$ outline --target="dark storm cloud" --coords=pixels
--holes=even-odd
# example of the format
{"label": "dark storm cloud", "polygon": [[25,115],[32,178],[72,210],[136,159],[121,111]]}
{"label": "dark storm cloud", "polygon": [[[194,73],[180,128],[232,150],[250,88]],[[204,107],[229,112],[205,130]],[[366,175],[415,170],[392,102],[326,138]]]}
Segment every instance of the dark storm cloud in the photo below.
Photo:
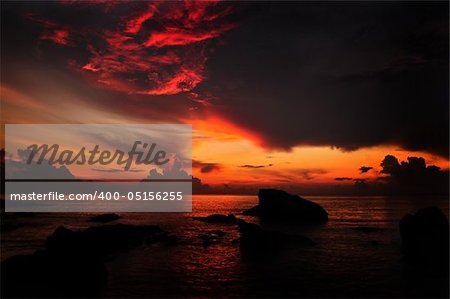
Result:
{"label": "dark storm cloud", "polygon": [[246,168],[257,169],[269,167],[273,166],[273,164],[263,165],[257,165],[246,164],[238,166],[241,168]]}
{"label": "dark storm cloud", "polygon": [[359,169],[360,173],[366,173],[372,169],[373,169],[373,167],[365,166],[361,166]]}
{"label": "dark storm cloud", "polygon": [[352,190],[346,190],[350,193],[355,191],[357,194],[386,195],[447,195],[449,191],[449,170],[442,170],[438,167],[434,165],[428,165],[423,157],[408,157],[407,161],[403,161],[399,162],[395,156],[391,155],[386,155],[380,165],[383,169],[379,172],[384,176],[380,176],[373,180],[358,178],[354,179],[354,185]]}
{"label": "dark storm cloud", "polygon": [[[425,150],[447,156],[449,140],[448,65],[448,2],[281,2],[249,2],[234,11],[227,2],[203,10],[202,4],[184,8],[183,18],[179,19],[173,14],[177,9],[158,8],[157,15],[150,17],[153,12],[151,3],[139,2],[110,4],[103,2],[66,2],[72,5],[63,5],[59,2],[2,2],[2,83],[33,96],[39,91],[51,93],[55,91],[52,82],[66,93],[75,94],[94,107],[116,111],[143,120],[160,120],[176,122],[194,105],[219,114],[247,130],[257,132],[267,147],[287,149],[296,145],[324,145],[349,150],[382,144],[397,144],[409,150]],[[203,94],[209,94],[208,107],[204,107]],[[212,47],[213,41],[221,45]]]}
{"label": "dark storm cloud", "polygon": [[[204,79],[207,47],[204,42],[213,39],[234,28],[235,24],[223,19],[233,11],[232,5],[204,1],[170,2],[171,1],[140,2],[128,3],[117,1],[110,5],[104,2],[64,2],[46,3],[46,7],[36,5],[25,9],[23,16],[41,27],[40,40],[64,47],[73,47],[85,55],[84,60],[73,56],[71,61],[72,67],[104,88],[120,91],[126,93],[152,95],[170,95],[190,91]],[[96,16],[92,19],[86,18],[80,19],[74,10],[88,16]]]}
{"label": "dark storm cloud", "polygon": [[[419,196],[416,200],[422,200],[425,202],[430,198],[424,195],[449,195],[449,171],[441,169],[435,165],[427,164],[424,158],[420,157],[410,157],[405,161],[399,161],[394,155],[386,155],[380,164],[381,170],[376,178],[361,178],[339,177],[334,179],[339,182],[330,193],[341,194],[366,195],[410,195]],[[343,183],[353,181],[353,184],[345,184]]]}
{"label": "dark storm cloud", "polygon": [[438,167],[434,165],[427,165],[425,159],[421,157],[408,157],[407,161],[399,162],[395,156],[387,155],[381,163],[382,171],[380,172],[388,175],[386,180],[392,193],[401,193],[420,194],[427,193],[448,194],[449,188],[449,170],[442,170]]}
{"label": "dark storm cloud", "polygon": [[349,181],[353,180],[352,178],[348,177],[338,177],[333,180],[340,181]]}
{"label": "dark storm cloud", "polygon": [[203,173],[209,173],[214,171],[218,171],[221,169],[221,165],[218,163],[206,163],[201,161],[195,160],[193,160],[192,163],[192,167],[200,169],[200,172]]}
{"label": "dark storm cloud", "polygon": [[397,144],[408,150],[425,150],[447,156],[449,139],[448,66],[448,2],[339,2],[312,2],[254,3],[238,29],[225,34],[227,44],[217,49],[208,64],[210,73],[209,80],[200,85],[198,89],[212,89],[218,97],[216,112],[223,114],[245,128],[261,134],[267,147],[288,148],[299,144],[310,145],[330,145],[346,150],[382,144]]}
{"label": "dark storm cloud", "polygon": [[[2,3],[1,33],[2,37],[2,84],[16,90],[45,105],[47,101],[39,98],[40,93],[52,94],[52,98],[64,97],[82,99],[89,108],[116,113],[124,117],[130,116],[143,122],[158,121],[177,123],[186,119],[186,113],[193,107],[201,107],[208,97],[191,91],[207,74],[205,63],[220,35],[234,27],[234,21],[228,17],[233,11],[233,4],[206,2],[126,2],[85,1],[79,2],[49,1],[45,2],[14,2]],[[57,107],[52,107],[55,113],[67,114],[67,111],[57,111]],[[196,109],[194,114],[202,116],[202,109]]]}

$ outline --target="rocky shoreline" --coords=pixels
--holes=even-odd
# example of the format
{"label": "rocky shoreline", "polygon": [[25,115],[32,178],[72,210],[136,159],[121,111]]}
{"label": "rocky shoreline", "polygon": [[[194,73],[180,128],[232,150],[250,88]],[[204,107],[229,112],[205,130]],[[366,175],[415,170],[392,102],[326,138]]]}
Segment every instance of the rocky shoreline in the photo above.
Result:
{"label": "rocky shoreline", "polygon": [[[6,260],[1,263],[2,297],[96,297],[101,296],[103,288],[108,280],[108,274],[105,263],[117,256],[138,247],[158,243],[170,245],[182,244],[177,242],[177,237],[155,225],[107,224],[102,223],[119,220],[123,217],[115,214],[103,214],[92,217],[87,221],[100,223],[84,230],[75,231],[64,227],[59,227],[47,238],[44,249],[28,255],[15,256]],[[192,220],[204,222],[211,230],[199,236],[203,247],[229,242],[239,247],[243,259],[254,259],[261,263],[268,257],[279,253],[288,248],[314,248],[318,242],[302,235],[288,233],[273,228],[270,224],[283,222],[287,225],[315,225],[319,228],[328,220],[328,213],[318,204],[280,190],[262,189],[259,193],[259,205],[242,213],[246,220],[232,214],[214,214],[204,217],[193,217]],[[447,219],[440,209],[433,207],[420,209],[415,215],[405,215],[399,224],[402,243],[401,251],[404,257],[405,265],[411,273],[422,273],[436,277],[448,277],[448,240],[449,227]],[[239,238],[231,240],[224,237],[225,233],[219,226],[234,228],[239,231]],[[372,227],[360,226],[352,229],[363,234],[383,233],[383,229]],[[260,224],[252,223],[251,217],[258,217]]]}

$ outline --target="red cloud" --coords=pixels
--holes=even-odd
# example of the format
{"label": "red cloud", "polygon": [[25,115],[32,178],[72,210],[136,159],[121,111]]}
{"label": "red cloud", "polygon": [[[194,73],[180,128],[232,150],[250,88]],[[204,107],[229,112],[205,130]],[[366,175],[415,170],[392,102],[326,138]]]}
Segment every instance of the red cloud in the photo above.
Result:
{"label": "red cloud", "polygon": [[45,29],[39,37],[41,40],[47,40],[51,41],[56,44],[66,46],[70,44],[69,39],[70,33],[67,26],[62,26],[55,23],[51,21],[40,17],[30,13],[25,15],[26,18],[38,23]]}
{"label": "red cloud", "polygon": [[125,32],[135,34],[139,32],[145,22],[154,16],[157,11],[157,5],[154,3],[150,3],[145,11],[141,13],[134,18],[132,18],[128,20],[125,27],[126,27]]}
{"label": "red cloud", "polygon": [[146,47],[155,47],[159,48],[167,46],[176,46],[185,45],[206,40],[217,37],[224,32],[229,30],[233,28],[233,24],[225,24],[222,28],[208,31],[206,32],[194,32],[190,30],[186,30],[178,28],[166,28],[166,30],[162,32],[157,32],[152,34],[148,40],[143,44]]}
{"label": "red cloud", "polygon": [[[104,11],[112,16],[113,24],[105,24],[104,28],[92,30],[81,25],[67,24],[57,25],[53,22],[47,21],[48,25],[43,26],[46,31],[41,35],[41,39],[50,41],[59,45],[73,44],[69,39],[71,31],[77,32],[77,46],[88,52],[88,60],[78,61],[75,65],[92,80],[103,87],[129,93],[156,95],[169,95],[192,90],[205,79],[206,75],[207,48],[211,44],[204,42],[218,37],[225,32],[233,28],[234,24],[226,20],[234,8],[228,3],[193,1],[176,2],[170,1],[163,2],[136,2],[125,7],[134,9],[115,9],[109,5]],[[79,4],[85,9],[93,9],[92,5]],[[94,8],[108,4],[103,2],[97,2]],[[77,5],[77,2],[67,1],[63,4]]]}
{"label": "red cloud", "polygon": [[69,32],[68,30],[58,29],[60,30],[57,29],[53,30],[44,31],[40,38],[43,40],[48,40],[52,41],[56,44],[62,45],[66,46],[69,45]]}

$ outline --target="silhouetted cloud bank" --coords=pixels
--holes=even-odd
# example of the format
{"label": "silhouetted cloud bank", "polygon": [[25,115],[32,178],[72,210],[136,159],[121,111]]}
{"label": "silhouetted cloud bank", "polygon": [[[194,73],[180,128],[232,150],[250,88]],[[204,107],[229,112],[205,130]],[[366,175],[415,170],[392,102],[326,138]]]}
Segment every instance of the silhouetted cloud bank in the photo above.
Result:
{"label": "silhouetted cloud bank", "polygon": [[400,194],[448,194],[449,190],[449,170],[442,170],[438,167],[434,165],[426,165],[425,159],[421,157],[408,157],[407,161],[399,162],[395,156],[387,155],[381,163],[382,169],[381,173],[387,174],[387,177],[382,177],[380,178],[386,180],[387,193]]}

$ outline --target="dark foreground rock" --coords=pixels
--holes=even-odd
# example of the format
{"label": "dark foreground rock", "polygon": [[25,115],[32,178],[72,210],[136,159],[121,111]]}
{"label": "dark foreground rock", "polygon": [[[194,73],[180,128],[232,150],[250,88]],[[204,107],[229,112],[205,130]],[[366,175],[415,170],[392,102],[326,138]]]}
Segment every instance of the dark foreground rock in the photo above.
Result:
{"label": "dark foreground rock", "polygon": [[247,222],[243,220],[239,220],[238,222],[240,233],[240,247],[242,253],[248,256],[257,256],[261,254],[272,253],[282,248],[290,245],[301,246],[312,246],[317,244],[309,238],[299,235],[286,234],[279,232],[267,230],[256,224]]}
{"label": "dark foreground rock", "polygon": [[318,224],[326,222],[328,219],[328,212],[319,205],[296,195],[292,195],[284,191],[275,189],[260,189],[258,195],[259,201],[259,205],[243,212],[243,215],[252,216],[258,216],[265,220],[276,221],[293,222],[309,224]]}
{"label": "dark foreground rock", "polygon": [[31,255],[23,255],[10,258],[1,263],[1,297],[95,297],[100,295],[102,288],[107,280],[107,271],[104,262],[114,254],[127,251],[147,242],[165,241],[168,235],[157,226],[138,226],[119,224],[94,227],[91,227],[84,231],[73,231],[61,226],[46,240],[45,250],[40,250]]}
{"label": "dark foreground rock", "polygon": [[2,262],[1,267],[1,281],[2,287],[1,294],[2,298],[7,298],[14,297],[18,298],[55,297],[95,297],[100,296],[101,287],[107,282],[107,271],[103,261],[94,257],[87,256],[83,254],[70,256],[62,254],[53,254],[46,250],[44,251],[37,251],[31,255],[22,255],[13,257]]}
{"label": "dark foreground rock", "polygon": [[26,223],[2,223],[0,229],[1,232],[3,233],[13,231],[20,228],[29,225]]}
{"label": "dark foreground rock", "polygon": [[103,257],[113,253],[121,252],[125,252],[132,248],[136,247],[151,239],[159,240],[166,233],[157,226],[152,225],[138,226],[123,224],[118,224],[114,225],[107,225],[90,227],[84,231],[73,231],[64,227],[57,228],[53,234],[46,239],[46,250],[53,252],[79,252],[88,251],[90,255],[96,255]]}
{"label": "dark foreground rock", "polygon": [[90,222],[97,222],[102,223],[111,222],[117,220],[121,218],[120,216],[114,213],[109,213],[111,214],[103,214],[97,215],[93,217],[88,220]]}
{"label": "dark foreground rock", "polygon": [[370,227],[362,226],[360,227],[356,227],[352,228],[352,230],[364,233],[374,233],[383,232],[384,230],[383,228],[375,227]]}
{"label": "dark foreground rock", "polygon": [[440,209],[436,207],[429,207],[420,210],[414,215],[409,214],[404,216],[400,222],[400,230],[402,241],[402,252],[407,263],[417,266],[422,270],[440,276],[444,275],[448,276],[449,272],[449,223],[446,217]]}
{"label": "dark foreground rock", "polygon": [[204,217],[193,217],[193,219],[209,223],[215,223],[232,224],[236,224],[237,220],[237,218],[232,214],[227,215],[219,214],[214,214]]}

